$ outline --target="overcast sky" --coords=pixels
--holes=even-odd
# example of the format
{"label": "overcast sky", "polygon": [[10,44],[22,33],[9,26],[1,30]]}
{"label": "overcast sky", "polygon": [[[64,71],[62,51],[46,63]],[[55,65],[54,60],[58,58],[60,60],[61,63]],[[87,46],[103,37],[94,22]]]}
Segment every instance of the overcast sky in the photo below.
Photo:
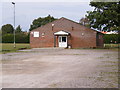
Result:
{"label": "overcast sky", "polygon": [[3,1],[1,6],[0,4],[0,9],[2,6],[2,24],[0,26],[4,25],[5,24],[12,24],[13,26],[13,9],[14,9],[12,4],[10,3],[13,1],[16,3],[16,21],[15,19],[16,23],[16,28],[18,25],[22,25],[21,26],[24,31],[28,31],[31,23],[32,23],[33,20],[39,17],[45,17],[50,14],[51,15],[56,18],[60,18],[63,17],[73,20],[77,22],[79,22],[80,19],[85,16],[86,12],[86,11],[90,11],[94,9],[90,6],[89,5],[89,0],[79,0],[79,3],[78,0],[67,0],[63,2],[63,0],[59,1],[60,2],[53,0],[49,0],[49,2],[46,0],[44,0],[44,3],[43,0],[40,0],[39,2],[36,0],[28,0],[30,1],[26,0],[25,2],[25,0],[21,2],[18,0],[17,1],[17,3],[15,0],[10,1],[12,0],[4,0],[4,3]]}

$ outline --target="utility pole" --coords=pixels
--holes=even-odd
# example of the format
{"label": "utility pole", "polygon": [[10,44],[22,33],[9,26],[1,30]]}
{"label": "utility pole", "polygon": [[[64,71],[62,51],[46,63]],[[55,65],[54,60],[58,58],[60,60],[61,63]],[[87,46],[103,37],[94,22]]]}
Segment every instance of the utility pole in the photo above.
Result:
{"label": "utility pole", "polygon": [[14,48],[16,48],[15,36],[15,3],[13,1],[12,3],[14,6]]}

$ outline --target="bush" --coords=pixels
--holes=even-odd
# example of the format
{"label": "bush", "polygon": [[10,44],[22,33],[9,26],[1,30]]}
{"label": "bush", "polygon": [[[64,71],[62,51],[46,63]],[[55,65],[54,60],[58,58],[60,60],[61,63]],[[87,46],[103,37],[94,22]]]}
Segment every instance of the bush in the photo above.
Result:
{"label": "bush", "polygon": [[6,35],[2,35],[2,43],[13,43],[14,41],[14,35],[12,34],[4,34]]}
{"label": "bush", "polygon": [[[29,43],[29,35],[27,35],[23,33],[17,33],[15,36],[15,42],[18,43]],[[13,43],[14,41],[14,35],[12,34],[6,34],[2,36],[2,43]]]}
{"label": "bush", "polygon": [[120,43],[120,35],[118,34],[105,34],[104,37],[104,42],[105,44],[116,43]]}
{"label": "bush", "polygon": [[16,34],[16,43],[29,43],[29,36],[23,33],[19,34]]}

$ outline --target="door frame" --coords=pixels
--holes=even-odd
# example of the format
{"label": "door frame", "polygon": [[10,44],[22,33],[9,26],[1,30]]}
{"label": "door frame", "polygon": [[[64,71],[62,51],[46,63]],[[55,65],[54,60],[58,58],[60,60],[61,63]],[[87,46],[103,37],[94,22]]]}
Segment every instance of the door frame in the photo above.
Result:
{"label": "door frame", "polygon": [[[63,36],[58,36],[58,47],[60,47],[60,43],[61,43],[67,43],[66,44],[65,48],[66,47],[68,46],[68,43],[67,36]],[[62,37],[66,37],[66,42],[62,42]],[[61,42],[60,41],[60,37],[61,37]],[[64,46],[63,45],[63,47],[64,47]]]}

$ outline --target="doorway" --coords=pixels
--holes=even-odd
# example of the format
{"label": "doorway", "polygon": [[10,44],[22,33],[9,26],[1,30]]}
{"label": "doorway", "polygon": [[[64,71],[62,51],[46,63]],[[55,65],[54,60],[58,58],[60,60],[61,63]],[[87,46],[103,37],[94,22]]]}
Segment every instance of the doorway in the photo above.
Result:
{"label": "doorway", "polygon": [[58,43],[59,43],[59,47],[67,47],[67,36],[59,36]]}

